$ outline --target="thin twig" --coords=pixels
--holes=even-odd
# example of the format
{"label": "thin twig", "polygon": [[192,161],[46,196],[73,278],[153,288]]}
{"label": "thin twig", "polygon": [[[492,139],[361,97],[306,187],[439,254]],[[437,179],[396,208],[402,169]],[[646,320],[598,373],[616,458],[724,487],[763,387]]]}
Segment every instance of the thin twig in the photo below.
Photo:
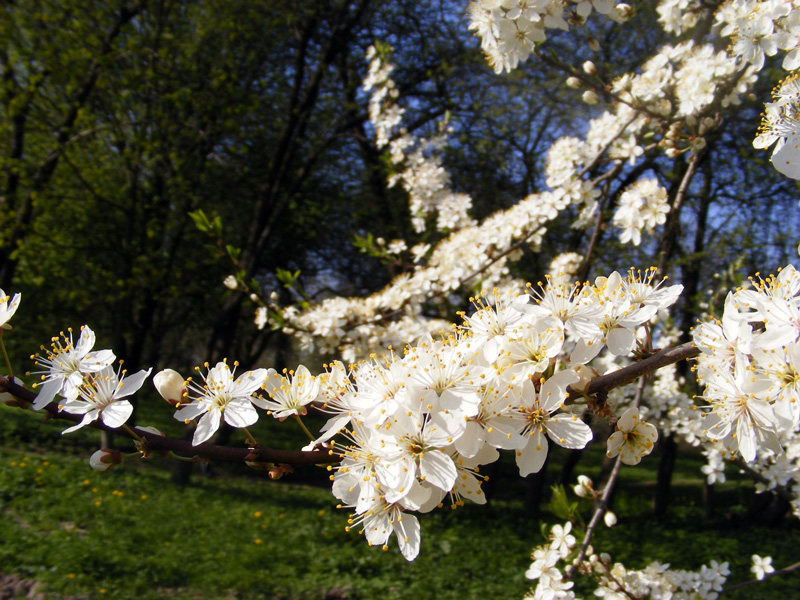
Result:
{"label": "thin twig", "polygon": [[[609,478],[605,486],[598,505],[587,528],[585,536],[578,555],[566,575],[566,579],[572,579],[584,558],[594,532],[600,520],[606,512],[608,501],[612,492],[621,469],[622,460],[621,453],[617,458]],[[645,379],[641,379],[638,384],[636,394],[633,402],[633,406],[638,406],[641,400],[645,383]]]}
{"label": "thin twig", "polygon": [[665,228],[662,247],[660,251],[658,270],[659,273],[664,274],[671,252],[672,247],[676,238],[676,228],[680,221],[680,213],[690,183],[705,152],[701,151],[692,156],[679,186],[673,203],[670,209],[670,220]]}
{"label": "thin twig", "polygon": [[755,584],[762,583],[766,580],[792,572],[800,569],[800,561],[789,566],[765,575],[763,579],[755,579],[744,582],[728,587],[722,589],[719,593],[720,594],[728,593]]}
{"label": "thin twig", "polygon": [[607,503],[612,491],[621,468],[621,455],[618,456],[597,507],[587,528],[585,537],[577,556],[565,577],[568,581],[575,575],[586,554],[589,545],[594,531],[606,511]]}

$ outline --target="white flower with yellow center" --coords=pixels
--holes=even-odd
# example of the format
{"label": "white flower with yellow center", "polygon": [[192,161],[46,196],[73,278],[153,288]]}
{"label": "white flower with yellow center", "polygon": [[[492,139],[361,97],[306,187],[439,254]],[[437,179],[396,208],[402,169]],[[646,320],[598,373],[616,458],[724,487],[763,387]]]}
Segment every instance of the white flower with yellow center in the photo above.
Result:
{"label": "white flower with yellow center", "polygon": [[306,414],[308,405],[319,396],[320,384],[318,378],[312,376],[305,366],[301,365],[294,371],[285,372],[289,377],[278,374],[276,370],[271,368],[266,371],[266,380],[264,386],[271,400],[259,399],[255,404],[271,412],[273,417],[282,420],[291,415],[301,416]]}
{"label": "white flower with yellow center", "polygon": [[21,297],[19,293],[17,293],[12,297],[7,296],[4,291],[0,288],[0,329],[10,329],[7,323],[17,310]]}
{"label": "white flower with yellow center", "polygon": [[592,438],[591,428],[574,414],[556,413],[562,406],[567,396],[567,387],[579,380],[578,376],[570,370],[562,370],[543,383],[538,395],[530,379],[523,384],[522,403],[519,408],[520,414],[525,423],[522,435],[526,438],[525,445],[516,451],[516,461],[522,477],[537,472],[542,468],[548,452],[548,437],[557,444],[568,449],[582,449]]}
{"label": "white flower with yellow center", "polygon": [[607,454],[609,458],[620,455],[623,463],[630,465],[637,465],[643,456],[650,454],[659,435],[655,427],[641,419],[637,407],[629,407],[618,421],[616,426],[616,430],[609,438],[607,444]]}
{"label": "white flower with yellow center", "polygon": [[63,431],[62,434],[69,433],[81,428],[101,417],[105,425],[115,428],[121,427],[128,419],[133,411],[133,406],[126,398],[139,390],[146,379],[150,375],[151,369],[140,371],[126,379],[124,370],[121,375],[109,366],[97,373],[88,375],[83,384],[72,392],[73,397],[64,402],[60,407],[63,411],[72,414],[84,415],[80,423]]}
{"label": "white flower with yellow center", "polygon": [[233,427],[242,428],[250,426],[259,419],[253,403],[262,406],[264,401],[253,394],[263,385],[267,370],[261,369],[246,372],[234,381],[234,373],[225,362],[219,362],[215,367],[208,369],[208,375],[202,375],[204,382],[202,387],[190,381],[187,387],[191,393],[197,394],[190,403],[174,413],[176,419],[186,422],[199,418],[191,445],[198,445],[208,440],[218,429],[222,420]]}
{"label": "white flower with yellow center", "polygon": [[46,350],[46,358],[36,355],[32,358],[38,364],[47,368],[47,370],[34,372],[41,375],[42,383],[33,385],[41,388],[33,404],[35,411],[43,408],[58,394],[68,397],[74,397],[74,391],[83,381],[84,375],[101,371],[115,360],[115,354],[110,350],[91,351],[95,342],[95,333],[87,326],[82,326],[77,344],[73,343],[72,331],[70,328],[67,335],[62,334],[61,338],[56,337],[52,339],[52,350]]}

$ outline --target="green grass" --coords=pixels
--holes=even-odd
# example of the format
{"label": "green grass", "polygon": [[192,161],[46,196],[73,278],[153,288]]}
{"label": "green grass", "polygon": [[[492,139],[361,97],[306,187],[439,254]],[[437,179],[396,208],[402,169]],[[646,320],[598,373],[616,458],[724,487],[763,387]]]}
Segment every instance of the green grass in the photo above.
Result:
{"label": "green grass", "polygon": [[[513,459],[503,461],[491,505],[439,510],[422,517],[422,551],[416,562],[406,563],[392,541],[388,551],[368,547],[361,535],[344,532],[347,517],[325,486],[326,472],[299,471],[276,483],[254,472],[216,465],[213,479],[196,474],[188,488],[178,488],[169,483],[170,462],[162,458],[128,460],[122,467],[103,474],[90,470],[86,459],[97,446],[98,432],[87,429],[61,439],[64,423],[42,422],[41,416],[1,406],[0,419],[0,572],[38,580],[49,598],[185,599],[374,599],[522,599],[530,583],[524,578],[531,549],[543,541],[541,530],[558,521],[548,514],[536,519],[523,509],[524,482],[514,475]],[[741,520],[741,502],[753,494],[750,486],[734,477],[718,490],[719,515],[706,521],[699,506],[701,458],[689,456],[677,464],[669,517],[656,522],[649,514],[656,457],[647,458],[639,468],[624,468],[614,507],[621,521],[617,527],[600,531],[595,545],[635,569],[658,557],[680,568],[695,569],[712,558],[731,562],[731,584],[749,579],[750,554],[772,555],[778,568],[798,560],[800,529],[792,519],[775,528],[751,525]],[[724,598],[791,598],[800,584],[797,574],[749,588]],[[593,448],[575,472],[597,475],[603,451]]]}

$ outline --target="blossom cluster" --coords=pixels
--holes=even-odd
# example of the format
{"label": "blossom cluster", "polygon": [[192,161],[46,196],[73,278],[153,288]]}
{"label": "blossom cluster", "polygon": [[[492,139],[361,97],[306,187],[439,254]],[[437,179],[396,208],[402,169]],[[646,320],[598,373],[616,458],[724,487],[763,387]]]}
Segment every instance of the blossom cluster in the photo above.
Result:
{"label": "blossom cluster", "polygon": [[[402,357],[393,353],[355,365],[349,374],[339,362],[331,366],[328,373],[321,377],[321,397],[332,416],[319,443],[326,441],[339,429],[347,427],[347,443],[338,447],[344,458],[333,470],[333,493],[354,512],[351,525],[361,527],[369,544],[384,545],[394,531],[405,558],[413,558],[419,550],[419,523],[410,511],[428,512],[449,496],[456,505],[468,499],[482,504],[480,466],[497,459],[499,449],[513,450],[521,476],[541,470],[551,443],[574,449],[583,448],[592,438],[591,428],[583,421],[585,406],[570,399],[569,389],[578,390],[588,382],[586,365],[606,347],[613,356],[629,355],[636,345],[637,329],[677,299],[681,286],[653,286],[651,270],[644,277],[633,272],[597,278],[594,285],[573,285],[554,280],[530,294],[495,294],[492,299],[474,298],[475,310],[453,334],[435,342],[430,336],[406,348]],[[631,408],[618,420],[618,431],[609,441],[609,453],[621,453],[625,462],[635,464],[652,450],[656,432]]]}
{"label": "blossom cluster", "polygon": [[[437,228],[451,232],[433,247],[427,244],[412,246],[410,269],[368,298],[331,298],[301,311],[291,305],[283,310],[284,332],[296,336],[304,350],[324,354],[336,352],[349,362],[428,333],[434,336],[449,328],[446,322],[422,317],[425,303],[446,301],[447,295],[478,278],[482,291],[517,289],[521,283],[509,275],[508,265],[523,255],[517,248],[523,244],[537,253],[548,223],[572,206],[579,214],[572,227],[585,229],[594,226],[602,197],[600,181],[614,176],[625,162],[633,165],[645,154],[645,140],[673,155],[688,151],[700,152],[706,144],[705,137],[719,125],[718,120],[703,113],[711,106],[735,104],[756,80],[752,66],[743,70],[734,58],[711,47],[688,41],[664,48],[638,72],[621,75],[608,85],[616,104],[591,120],[584,138],[565,136],[555,141],[546,155],[545,180],[552,191],[532,194],[508,209],[500,211],[477,223],[467,215],[473,200],[450,189],[450,178],[440,159],[442,145],[447,141],[446,128],[432,139],[419,139],[400,129],[393,106],[397,100],[390,77],[391,67],[385,52],[368,51],[370,66],[364,86],[377,98],[370,113],[377,137],[376,145],[389,145],[391,159],[398,169],[389,183],[401,183],[408,192],[415,230],[422,232],[429,215],[437,214]],[[663,223],[670,208],[663,187],[653,178],[635,182],[622,192],[614,220],[623,242],[641,242],[642,232],[652,233]],[[409,248],[405,240],[394,240],[394,249]],[[596,177],[589,178],[589,172],[603,165]]]}
{"label": "blossom cluster", "polygon": [[614,215],[613,223],[622,229],[620,241],[624,243],[630,242],[637,246],[641,243],[641,231],[646,228],[650,234],[657,225],[663,225],[666,221],[666,215],[670,210],[666,190],[654,179],[641,179],[633,184],[621,194],[618,207]]}
{"label": "blossom cluster", "polygon": [[41,388],[33,405],[35,411],[43,408],[58,396],[58,409],[67,413],[84,416],[78,424],[63,431],[69,433],[85,426],[98,419],[108,426],[114,428],[121,427],[133,413],[133,405],[126,399],[138,391],[150,373],[150,369],[140,371],[126,379],[126,372],[119,368],[115,371],[112,365],[116,357],[111,350],[93,351],[96,335],[87,325],[80,328],[78,343],[74,343],[72,330],[53,338],[50,348],[40,348],[47,354],[33,356],[34,361],[46,370],[34,372],[41,375],[41,382],[33,385]]}
{"label": "blossom cluster", "polygon": [[783,80],[773,91],[773,102],[766,104],[758,134],[753,143],[754,147],[761,149],[766,149],[775,144],[771,160],[776,169],[783,174],[794,179],[800,179],[800,151],[798,147],[800,143],[800,85],[797,74],[792,74]]}
{"label": "blossom cluster", "polygon": [[[722,36],[730,38],[729,53],[740,65],[747,79],[753,79],[756,73],[764,69],[767,57],[775,56],[783,50],[782,68],[792,72],[800,67],[800,3],[793,1],[753,2],[746,0],[728,0],[711,15],[712,6],[693,0],[661,0],[658,9],[660,20],[666,31],[679,35],[705,18],[713,18],[715,31]],[[774,101],[767,104],[760,130],[754,141],[755,148],[768,148],[777,142],[771,159],[777,171],[795,179],[800,178],[800,142],[797,114],[798,96],[795,75],[791,75],[773,91]]]}
{"label": "blossom cluster", "polygon": [[394,67],[385,55],[371,46],[366,55],[369,62],[368,73],[362,85],[363,91],[370,91],[369,112],[370,122],[375,130],[375,143],[378,150],[389,144],[391,162],[399,170],[389,178],[388,185],[392,187],[400,182],[409,195],[409,204],[412,225],[417,234],[426,230],[426,218],[433,214],[437,214],[437,230],[457,230],[475,223],[467,214],[473,204],[469,195],[456,193],[450,187],[450,176],[441,163],[441,152],[446,143],[448,133],[445,120],[441,125],[440,131],[430,139],[418,138],[402,129],[396,131],[402,120],[404,109],[397,104],[398,96],[396,86],[390,75]]}
{"label": "blossom cluster", "polygon": [[770,452],[777,456],[783,455],[781,439],[792,435],[800,426],[800,372],[800,297],[800,274],[790,264],[775,276],[753,281],[755,287],[728,293],[721,320],[700,323],[693,332],[694,343],[702,351],[697,364],[698,379],[705,385],[704,397],[709,408],[704,419],[704,429],[709,438],[722,441],[728,452],[740,454],[745,461],[752,462],[759,451]]}
{"label": "blossom cluster", "polygon": [[[580,552],[578,542],[585,539],[587,532],[580,529],[573,529],[573,522],[569,522],[552,526],[547,544],[537,546],[532,553],[533,561],[524,575],[537,583],[524,600],[548,600],[554,598],[576,600],[572,578],[577,572],[594,582],[593,596],[618,600],[623,600],[627,598],[669,598],[673,600],[716,600],[731,573],[727,562],[712,560],[695,571],[671,568],[670,564],[653,561],[642,569],[631,569],[619,562],[614,562],[609,554],[597,550],[585,540]],[[771,564],[772,558],[753,555],[751,571],[759,581],[776,571]],[[587,477],[581,476],[575,490],[577,495],[584,498],[596,498],[598,494]],[[610,527],[617,521],[615,516],[605,521]],[[606,517],[614,514],[607,511]]]}
{"label": "blossom cluster", "polygon": [[[542,600],[556,598],[576,600],[571,576],[575,571],[595,581],[594,595],[613,600],[623,600],[627,598],[670,598],[674,600],[715,600],[730,574],[728,563],[713,560],[696,571],[671,569],[670,565],[655,561],[640,570],[626,568],[622,563],[614,562],[609,554],[596,552],[590,544],[579,562],[576,536],[572,534],[572,522],[552,526],[548,543],[535,548],[532,554],[533,561],[525,574],[527,578],[536,581],[536,587],[531,590],[525,600]],[[761,579],[772,568],[769,564],[770,558],[764,559],[754,556],[753,572],[757,574],[760,568]],[[585,532],[573,531],[581,537]]]}
{"label": "blossom cluster", "polygon": [[800,515],[800,411],[800,330],[797,325],[800,314],[800,275],[791,264],[774,276],[751,279],[752,286],[730,293],[726,299],[722,319],[700,323],[694,330],[694,342],[701,351],[696,368],[699,381],[705,386],[703,411],[681,411],[682,427],[691,442],[708,437],[713,443],[703,448],[709,463],[703,470],[710,482],[725,481],[724,459],[739,456],[761,477],[756,490],[763,491],[780,487],[790,492],[794,514]]}
{"label": "blossom cluster", "polygon": [[[303,416],[312,405],[332,416],[319,435],[306,449],[324,446],[341,461],[332,468],[333,494],[354,513],[350,525],[361,528],[369,544],[384,546],[394,533],[404,556],[411,561],[420,550],[419,524],[412,512],[426,512],[441,505],[447,496],[455,507],[467,499],[483,504],[481,466],[497,459],[500,450],[513,450],[521,477],[543,469],[550,442],[568,449],[583,449],[593,438],[584,404],[569,396],[584,389],[595,372],[585,366],[605,348],[614,356],[627,356],[635,350],[638,329],[676,301],[683,286],[653,284],[654,270],[637,273],[632,270],[624,276],[617,272],[580,286],[560,277],[527,292],[474,298],[474,311],[449,335],[437,341],[428,336],[406,346],[402,357],[392,353],[347,367],[336,361],[321,376],[313,376],[305,366],[281,374],[273,369],[252,369],[239,375],[224,361],[198,370],[203,383],[183,379],[176,371],[164,370],[153,381],[161,396],[176,408],[175,419],[194,425],[193,446],[209,441],[223,421],[236,428],[246,428],[258,421],[260,408],[276,419]],[[127,398],[138,391],[151,372],[148,368],[129,377],[110,366],[116,356],[109,350],[94,351],[95,333],[84,325],[75,344],[71,332],[55,340],[45,356],[34,356],[43,383],[33,408],[41,409],[59,394],[59,410],[84,417],[63,433],[74,431],[98,419],[111,428],[123,427],[134,410]],[[617,421],[617,430],[608,441],[608,455],[620,454],[624,463],[635,464],[654,447],[655,429],[642,421],[637,409],[631,406]],[[122,457],[102,451],[91,458],[94,468],[105,470],[120,462]],[[332,439],[343,432],[345,442]]]}
{"label": "blossom cluster", "polygon": [[537,45],[545,41],[547,28],[568,31],[570,22],[584,22],[594,10],[617,22],[623,22],[631,16],[631,8],[628,4],[617,3],[613,0],[550,0],[539,2],[530,2],[523,0],[477,0],[470,5],[470,30],[474,30],[481,39],[481,47],[496,73],[513,70],[528,58]]}

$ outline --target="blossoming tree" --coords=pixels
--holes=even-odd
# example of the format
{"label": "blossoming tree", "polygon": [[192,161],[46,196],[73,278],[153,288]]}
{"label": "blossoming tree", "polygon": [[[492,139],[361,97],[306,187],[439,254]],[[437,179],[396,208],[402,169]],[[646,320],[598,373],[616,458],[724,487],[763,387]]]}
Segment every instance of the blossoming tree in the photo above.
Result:
{"label": "blossoming tree", "polygon": [[[688,199],[728,119],[767,75],[775,55],[789,72],[800,65],[800,2],[662,0],[657,7],[659,24],[671,39],[630,72],[601,73],[593,61],[575,63],[547,51],[550,37],[585,31],[592,19],[610,19],[621,32],[635,26],[638,7],[607,0],[479,0],[470,4],[468,26],[479,38],[489,65],[500,75],[533,58],[561,72],[586,104],[603,106],[581,135],[558,138],[546,155],[547,187],[481,220],[471,215],[472,198],[453,189],[441,155],[450,142],[447,120],[427,139],[405,131],[402,99],[392,79],[392,50],[379,42],[366,53],[369,66],[364,85],[376,147],[384,149],[391,168],[389,184],[406,189],[413,230],[421,236],[431,227],[441,233],[434,243],[401,239],[364,244],[374,256],[408,263],[409,268],[372,296],[281,306],[276,295],[232,274],[224,285],[253,294],[256,327],[280,327],[310,354],[336,355],[319,374],[302,365],[293,370],[243,369],[224,360],[198,369],[200,382],[167,369],[152,377],[157,390],[176,410],[174,417],[193,429],[191,442],[172,439],[151,428],[127,426],[132,407],[128,400],[149,379],[149,369],[130,375],[113,367],[114,352],[94,349],[94,335],[88,326],[55,339],[45,356],[34,357],[42,379],[33,389],[22,386],[11,373],[0,384],[17,404],[77,422],[64,433],[91,424],[124,432],[135,440],[137,456],[164,452],[269,465],[278,476],[291,465],[325,465],[331,473],[333,495],[352,512],[348,527],[362,532],[369,545],[387,546],[393,536],[406,560],[424,550],[418,514],[465,502],[486,503],[481,469],[505,451],[513,453],[521,477],[542,470],[552,444],[579,452],[597,437],[602,422],[614,429],[603,443],[614,468],[601,490],[582,475],[574,493],[597,500],[593,518],[576,539],[571,521],[552,528],[549,543],[536,549],[527,576],[536,582],[532,598],[574,598],[573,578],[592,578],[599,597],[715,598],[730,575],[726,563],[713,561],[690,573],[656,562],[641,570],[628,569],[592,547],[592,536],[601,519],[610,527],[618,521],[607,505],[622,464],[636,466],[662,436],[679,438],[699,449],[709,459],[704,471],[710,480],[723,475],[727,458],[754,476],[760,489],[780,492],[800,516],[800,273],[790,264],[720,295],[720,314],[704,314],[692,333],[675,314],[682,292],[699,293],[699,265],[673,269]],[[799,88],[792,74],[778,84],[758,132],[736,132],[738,144],[774,149],[771,160],[778,172],[800,179]],[[536,286],[517,279],[515,265],[526,252],[540,253],[548,230],[567,218],[576,233],[573,251],[555,256],[549,271]],[[295,453],[265,448],[246,430],[262,416],[300,421],[311,441]],[[602,238],[614,234],[615,243],[637,247],[658,266],[597,272]],[[248,447],[236,449],[209,443],[223,422],[246,433]],[[101,448],[89,463],[103,471],[123,461],[119,452]],[[21,301],[0,291],[0,326],[6,327]],[[457,321],[429,317],[424,309],[438,302],[460,309]],[[701,393],[689,395],[680,363],[691,358]],[[319,433],[308,431],[302,419],[312,409],[329,415]],[[774,571],[770,557],[753,556],[752,572],[759,581]],[[457,306],[464,289],[473,289],[470,306]],[[198,217],[199,225],[214,234],[212,226]],[[713,214],[713,198],[702,210]]]}

